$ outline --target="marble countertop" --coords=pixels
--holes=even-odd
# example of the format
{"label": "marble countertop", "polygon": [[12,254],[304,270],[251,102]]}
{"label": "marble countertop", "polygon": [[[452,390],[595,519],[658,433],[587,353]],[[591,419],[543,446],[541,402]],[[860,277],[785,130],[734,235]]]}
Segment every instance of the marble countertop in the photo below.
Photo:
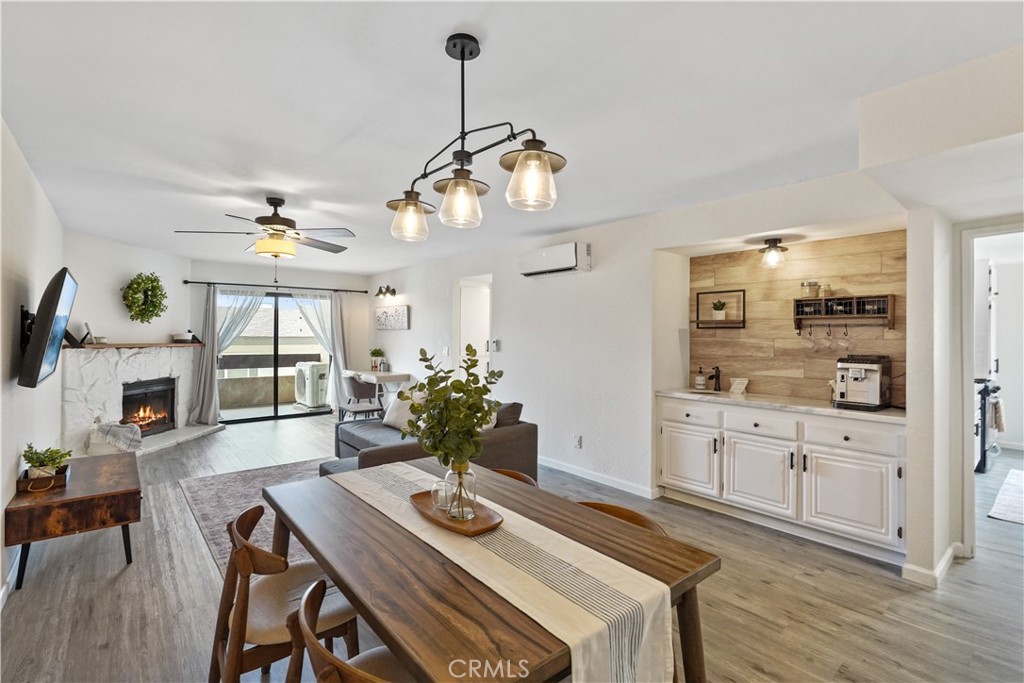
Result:
{"label": "marble countertop", "polygon": [[691,389],[676,389],[660,390],[656,392],[657,396],[701,401],[731,405],[774,409],[792,412],[860,420],[873,422],[906,425],[906,413],[904,409],[890,408],[874,412],[831,407],[830,402],[792,397],[752,394],[736,396],[725,391],[719,392],[698,391]]}

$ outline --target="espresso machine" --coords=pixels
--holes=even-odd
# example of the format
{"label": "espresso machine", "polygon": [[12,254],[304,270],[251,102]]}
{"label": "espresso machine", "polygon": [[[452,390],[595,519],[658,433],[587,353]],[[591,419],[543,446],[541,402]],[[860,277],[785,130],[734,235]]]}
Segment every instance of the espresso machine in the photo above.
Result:
{"label": "espresso machine", "polygon": [[891,406],[891,392],[892,374],[890,357],[882,355],[851,355],[844,358],[837,359],[836,380],[834,407],[870,411],[882,410]]}

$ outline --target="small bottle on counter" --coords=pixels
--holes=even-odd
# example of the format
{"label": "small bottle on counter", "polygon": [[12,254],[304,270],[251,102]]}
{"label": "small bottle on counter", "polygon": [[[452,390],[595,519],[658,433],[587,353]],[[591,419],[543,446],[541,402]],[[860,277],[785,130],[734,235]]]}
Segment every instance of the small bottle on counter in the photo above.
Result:
{"label": "small bottle on counter", "polygon": [[694,385],[696,389],[700,389],[702,390],[706,388],[706,377],[703,373],[701,365],[696,376],[695,375]]}
{"label": "small bottle on counter", "polygon": [[803,298],[817,298],[819,295],[819,284],[815,281],[807,281],[801,283]]}
{"label": "small bottle on counter", "polygon": [[820,287],[820,293],[819,291],[821,297],[830,297],[833,295],[831,287],[829,284],[822,284]]}

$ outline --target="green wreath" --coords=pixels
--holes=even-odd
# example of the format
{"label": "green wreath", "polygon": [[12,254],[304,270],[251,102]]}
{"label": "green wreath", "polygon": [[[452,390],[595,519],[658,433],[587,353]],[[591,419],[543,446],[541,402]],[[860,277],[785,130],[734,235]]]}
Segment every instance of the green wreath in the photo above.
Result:
{"label": "green wreath", "polygon": [[134,277],[121,289],[123,301],[129,312],[131,320],[145,323],[149,323],[168,309],[165,303],[166,293],[158,276],[152,273],[139,273]]}

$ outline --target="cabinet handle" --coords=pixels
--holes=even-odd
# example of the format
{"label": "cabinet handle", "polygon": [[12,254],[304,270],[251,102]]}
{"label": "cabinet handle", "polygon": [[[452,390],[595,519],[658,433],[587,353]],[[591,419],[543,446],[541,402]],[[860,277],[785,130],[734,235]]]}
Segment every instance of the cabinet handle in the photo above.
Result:
{"label": "cabinet handle", "polygon": [[717,437],[713,437],[713,453],[716,454],[717,452]]}
{"label": "cabinet handle", "polygon": [[790,453],[790,468],[792,471],[795,467],[795,454],[792,450]]}
{"label": "cabinet handle", "polygon": [[848,435],[844,435],[843,437],[843,441],[847,442],[850,441],[850,437]]}
{"label": "cabinet handle", "polygon": [[753,425],[754,428],[758,428],[760,426],[758,422],[754,422]]}
{"label": "cabinet handle", "polygon": [[685,412],[685,417],[687,418],[691,417],[691,414],[687,412],[686,414]]}
{"label": "cabinet handle", "polygon": [[803,472],[807,472],[808,468],[807,463],[807,457],[806,452],[803,456]]}

